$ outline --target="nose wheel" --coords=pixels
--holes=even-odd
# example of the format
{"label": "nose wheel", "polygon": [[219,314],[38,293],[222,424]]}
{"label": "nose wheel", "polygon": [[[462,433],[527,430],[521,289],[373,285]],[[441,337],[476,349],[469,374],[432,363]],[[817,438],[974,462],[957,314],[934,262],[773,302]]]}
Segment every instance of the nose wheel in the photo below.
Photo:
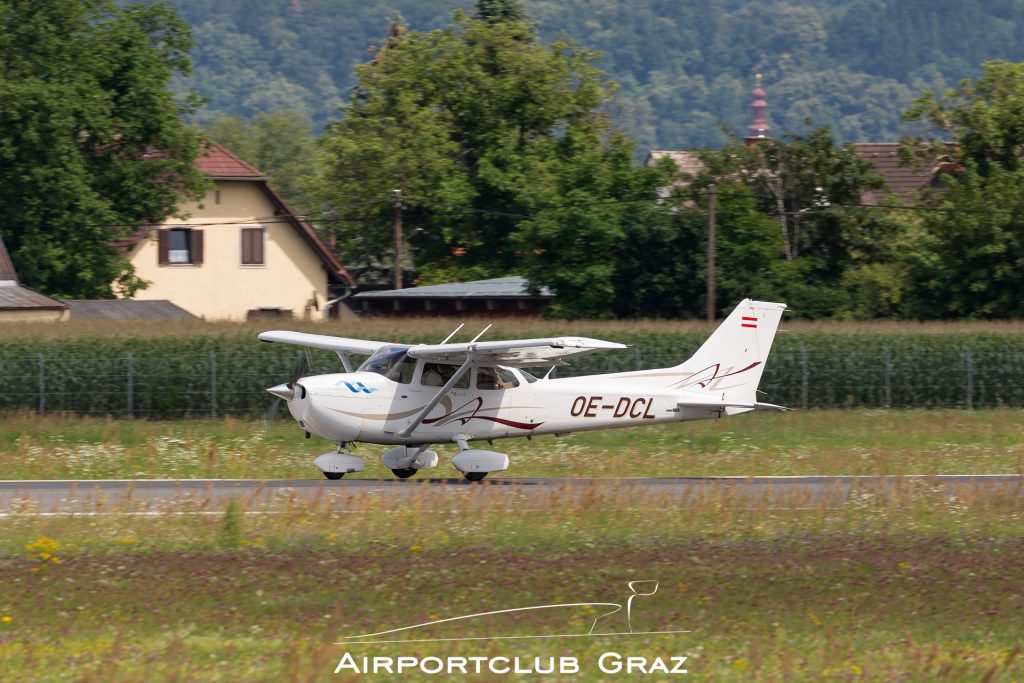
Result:
{"label": "nose wheel", "polygon": [[483,480],[486,476],[487,472],[467,472],[463,474],[465,479],[471,482],[478,482]]}
{"label": "nose wheel", "polygon": [[418,470],[414,468],[392,468],[391,470],[395,476],[401,479],[406,479],[416,474]]}

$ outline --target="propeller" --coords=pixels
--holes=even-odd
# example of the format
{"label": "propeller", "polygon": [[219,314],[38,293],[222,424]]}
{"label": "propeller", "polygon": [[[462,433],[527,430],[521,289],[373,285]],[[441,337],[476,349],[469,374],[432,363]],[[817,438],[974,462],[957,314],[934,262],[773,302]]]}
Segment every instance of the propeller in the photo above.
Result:
{"label": "propeller", "polygon": [[298,360],[295,369],[287,382],[267,389],[276,398],[263,417],[264,422],[267,422],[275,417],[280,408],[282,399],[288,401],[294,399],[296,382],[304,376],[307,372],[312,371],[312,355],[310,349],[304,348],[298,354]]}

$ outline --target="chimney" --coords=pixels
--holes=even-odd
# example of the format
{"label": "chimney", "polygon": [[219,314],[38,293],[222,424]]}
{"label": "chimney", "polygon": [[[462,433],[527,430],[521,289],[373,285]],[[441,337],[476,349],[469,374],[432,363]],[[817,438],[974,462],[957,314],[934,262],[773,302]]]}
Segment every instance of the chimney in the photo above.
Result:
{"label": "chimney", "polygon": [[766,119],[766,114],[768,106],[765,97],[765,92],[762,87],[762,74],[758,73],[755,77],[756,81],[752,94],[752,100],[750,106],[752,120],[749,126],[745,140],[748,146],[753,146],[758,142],[767,139],[770,128]]}

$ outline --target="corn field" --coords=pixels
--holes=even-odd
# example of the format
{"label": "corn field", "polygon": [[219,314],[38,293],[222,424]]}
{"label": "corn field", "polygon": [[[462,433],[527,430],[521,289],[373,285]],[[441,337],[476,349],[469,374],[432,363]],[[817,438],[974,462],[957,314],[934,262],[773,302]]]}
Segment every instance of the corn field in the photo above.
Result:
{"label": "corn field", "polygon": [[[292,347],[262,344],[247,336],[186,336],[178,338],[96,339],[9,339],[0,341],[0,409],[149,418],[177,417],[262,416],[275,402],[264,390],[297,375],[341,371],[337,357],[326,351],[307,352]],[[779,335],[769,359],[761,386],[761,400],[796,408],[976,408],[998,406],[1024,406],[1024,334],[823,334],[810,332]],[[556,370],[559,377],[670,366],[687,358],[707,336],[695,330],[678,332],[649,331],[615,336],[631,348],[586,356]]]}

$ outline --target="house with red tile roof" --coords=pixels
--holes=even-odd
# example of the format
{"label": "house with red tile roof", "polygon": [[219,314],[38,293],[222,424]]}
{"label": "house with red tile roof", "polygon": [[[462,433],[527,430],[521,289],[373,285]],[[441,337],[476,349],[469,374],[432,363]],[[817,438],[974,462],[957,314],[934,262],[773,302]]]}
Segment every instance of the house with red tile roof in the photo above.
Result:
{"label": "house with red tile roof", "polygon": [[[878,206],[891,197],[904,204],[914,204],[921,191],[937,186],[939,174],[945,167],[940,159],[904,161],[899,154],[900,143],[893,142],[852,143],[853,151],[861,158],[871,163],[877,173],[883,176],[885,185],[882,189],[864,191],[862,201],[865,205]],[[748,146],[769,138],[770,127],[767,121],[768,104],[761,80],[761,75],[757,74],[750,105],[751,119],[745,139]],[[672,159],[683,176],[696,176],[703,168],[703,164],[695,152],[684,150],[651,150],[644,164],[651,167],[664,158]],[[667,196],[673,188],[680,185],[684,181],[677,181],[673,186],[665,189],[663,194]]]}
{"label": "house with red tile roof", "polygon": [[117,245],[134,266],[137,275],[151,284],[134,297],[139,300],[167,300],[194,315],[213,320],[242,320],[266,317],[291,317],[313,320],[324,320],[333,293],[356,283],[305,217],[295,214],[260,172],[220,145],[210,142],[197,160],[197,167],[212,178],[213,186],[202,199],[179,207],[186,218],[170,218],[161,225],[145,227]]}

